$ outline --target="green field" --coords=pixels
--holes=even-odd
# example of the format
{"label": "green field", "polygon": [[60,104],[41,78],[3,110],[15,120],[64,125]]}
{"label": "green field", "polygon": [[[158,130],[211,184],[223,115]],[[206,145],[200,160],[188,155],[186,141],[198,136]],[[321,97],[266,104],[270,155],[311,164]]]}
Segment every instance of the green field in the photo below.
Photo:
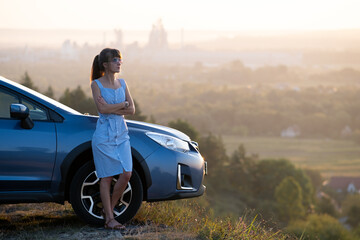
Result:
{"label": "green field", "polygon": [[360,145],[351,141],[343,140],[321,139],[304,139],[298,138],[294,139],[284,138],[248,137],[244,137],[226,135],[222,136],[228,155],[232,154],[235,149],[242,143],[245,147],[247,155],[258,154],[260,159],[275,158],[285,158],[289,160],[299,167],[315,169],[320,171],[324,177],[339,176],[360,176]]}

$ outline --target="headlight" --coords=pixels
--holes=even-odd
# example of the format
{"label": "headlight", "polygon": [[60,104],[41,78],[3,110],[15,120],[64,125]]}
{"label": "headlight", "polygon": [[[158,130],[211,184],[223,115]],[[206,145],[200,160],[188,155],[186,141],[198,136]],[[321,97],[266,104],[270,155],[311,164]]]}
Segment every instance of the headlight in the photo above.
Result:
{"label": "headlight", "polygon": [[189,144],[185,141],[182,140],[168,135],[151,132],[147,132],[146,135],[156,142],[165,147],[169,149],[181,152],[187,152],[191,149],[189,149]]}

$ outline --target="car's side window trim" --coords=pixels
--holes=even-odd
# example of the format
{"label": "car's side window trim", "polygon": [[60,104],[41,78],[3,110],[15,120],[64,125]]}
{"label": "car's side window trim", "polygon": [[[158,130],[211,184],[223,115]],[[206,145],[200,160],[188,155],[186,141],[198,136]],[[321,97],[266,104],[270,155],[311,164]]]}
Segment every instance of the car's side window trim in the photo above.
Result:
{"label": "car's side window trim", "polygon": [[[15,96],[18,100],[20,104],[23,104],[23,100],[28,102],[29,103],[34,105],[40,109],[43,110],[46,115],[47,120],[36,119],[32,119],[33,121],[48,122],[52,122],[52,119],[50,118],[49,109],[45,106],[33,100],[28,97],[17,92],[11,89],[4,87],[3,88],[1,85],[0,90],[11,95]],[[8,119],[6,118],[0,118],[3,119]],[[11,119],[13,118],[8,118]]]}
{"label": "car's side window trim", "polygon": [[52,120],[54,122],[61,122],[61,124],[64,120],[64,117],[59,114],[56,112],[50,109],[47,111],[49,112],[50,120]]}

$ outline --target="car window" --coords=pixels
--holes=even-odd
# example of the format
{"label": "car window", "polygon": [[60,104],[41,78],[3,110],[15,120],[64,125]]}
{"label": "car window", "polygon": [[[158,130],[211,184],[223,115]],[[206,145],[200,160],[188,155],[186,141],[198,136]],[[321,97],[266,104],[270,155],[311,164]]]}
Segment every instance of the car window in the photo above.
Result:
{"label": "car window", "polygon": [[48,118],[46,110],[31,102],[23,98],[19,99],[19,97],[6,91],[2,89],[0,89],[0,118],[10,118],[10,105],[14,103],[20,103],[28,107],[29,109],[29,113],[32,120],[48,120]]}
{"label": "car window", "polygon": [[45,110],[38,106],[24,99],[21,99],[21,104],[22,104],[28,107],[29,109],[30,116],[32,120],[48,120],[48,118]]}
{"label": "car window", "polygon": [[0,118],[10,118],[10,105],[13,103],[19,103],[19,100],[17,96],[10,94],[0,89]]}

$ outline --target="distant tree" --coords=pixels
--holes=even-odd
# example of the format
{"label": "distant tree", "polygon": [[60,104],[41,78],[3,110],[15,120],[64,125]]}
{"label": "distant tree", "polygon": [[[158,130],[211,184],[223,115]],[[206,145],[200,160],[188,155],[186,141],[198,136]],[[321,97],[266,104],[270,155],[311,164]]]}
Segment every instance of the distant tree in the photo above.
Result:
{"label": "distant tree", "polygon": [[230,161],[231,164],[240,164],[245,160],[246,156],[246,152],[245,148],[243,144],[240,144],[236,150],[235,150],[231,156]]}
{"label": "distant tree", "polygon": [[54,92],[51,86],[47,87],[49,88],[44,92],[44,96],[45,95],[49,97],[54,99]]}
{"label": "distant tree", "polygon": [[300,239],[305,240],[314,240],[312,239],[321,240],[328,240],[333,239],[340,240],[350,240],[355,239],[351,235],[340,222],[336,219],[328,215],[321,215],[313,214],[308,216],[306,220],[300,220],[289,223],[291,224],[284,231],[288,233],[293,234]]}
{"label": "distant tree", "polygon": [[228,162],[228,157],[226,153],[225,147],[221,137],[210,133],[206,136],[200,137],[198,142],[200,151],[204,159],[207,163],[208,169],[208,175],[205,179],[205,185],[207,185],[207,194],[217,199],[219,195],[222,196],[221,193],[228,190],[227,194],[236,194],[237,189],[234,189],[230,183],[232,180],[226,168],[225,167]]}
{"label": "distant tree", "polygon": [[178,119],[177,120],[169,122],[168,125],[170,127],[178,130],[183,132],[189,136],[192,140],[197,141],[198,141],[199,134],[197,130],[188,122],[186,120]]}
{"label": "distant tree", "polygon": [[344,216],[347,216],[347,223],[351,225],[351,226],[355,228],[360,226],[360,194],[349,194],[346,198],[342,204],[342,207]]}
{"label": "distant tree", "polygon": [[358,238],[356,239],[360,239],[360,226],[358,226],[358,227],[352,230],[352,233]]}
{"label": "distant tree", "polygon": [[296,168],[294,164],[287,160],[283,159],[276,160],[272,159],[268,160],[262,160],[257,163],[255,174],[255,179],[254,184],[252,188],[254,193],[256,197],[272,200],[275,200],[274,194],[275,192],[275,188],[282,182],[284,178],[291,176],[299,183],[302,190],[302,200],[303,204],[306,208],[310,208],[314,200],[313,195],[313,188],[309,177],[305,174],[303,170]]}
{"label": "distant tree", "polygon": [[320,172],[318,170],[308,169],[304,169],[305,174],[309,177],[313,186],[313,189],[317,191],[318,190],[322,187],[323,181],[323,179]]}
{"label": "distant tree", "polygon": [[38,91],[38,89],[34,84],[32,80],[27,71],[26,71],[24,75],[21,79],[21,84],[29,88],[35,90],[33,91]]}
{"label": "distant tree", "polygon": [[84,92],[79,85],[77,88],[71,91],[67,88],[63,94],[60,98],[59,101],[64,104],[80,112],[85,113],[93,114],[97,114],[97,112],[95,104],[92,98],[86,96]]}
{"label": "distant tree", "polygon": [[338,213],[335,207],[336,201],[331,198],[328,196],[323,196],[325,197],[321,197],[316,203],[315,211],[319,214],[327,214],[331,216],[336,217],[338,216]]}
{"label": "distant tree", "polygon": [[278,205],[276,201],[272,201],[263,199],[258,199],[258,200],[254,206],[252,206],[261,217],[265,219],[271,219],[271,222],[275,223],[278,225],[283,225],[285,226],[286,224],[281,222],[279,218],[279,216]]}
{"label": "distant tree", "polygon": [[254,173],[256,169],[256,162],[254,162],[258,159],[254,156],[246,156],[246,150],[243,144],[240,144],[230,157],[229,164],[227,167],[228,177],[232,178],[231,179],[231,184],[233,188],[248,194],[252,192],[252,189],[251,189],[255,174]]}
{"label": "distant tree", "polygon": [[228,157],[226,153],[225,147],[221,137],[217,136],[214,135],[210,133],[208,136],[201,137],[199,140],[199,147],[202,154],[204,158],[208,163],[208,166],[210,174],[214,174],[216,172],[225,165],[228,161]]}
{"label": "distant tree", "polygon": [[276,201],[278,205],[279,219],[286,222],[292,221],[300,218],[305,216],[305,209],[302,203],[302,190],[299,184],[293,177],[290,176],[283,179],[281,183],[276,187],[275,191],[275,195]]}

